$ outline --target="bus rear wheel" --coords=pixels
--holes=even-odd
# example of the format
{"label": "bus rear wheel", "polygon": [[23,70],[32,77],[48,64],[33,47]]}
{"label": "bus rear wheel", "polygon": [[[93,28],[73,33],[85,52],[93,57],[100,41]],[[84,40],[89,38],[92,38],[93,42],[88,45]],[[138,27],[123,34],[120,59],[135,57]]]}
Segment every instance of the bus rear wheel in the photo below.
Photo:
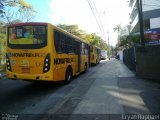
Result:
{"label": "bus rear wheel", "polygon": [[70,82],[72,78],[72,70],[69,66],[69,68],[67,68],[65,76],[65,80],[64,83],[66,84],[70,83]]}
{"label": "bus rear wheel", "polygon": [[85,63],[84,73],[85,72],[87,71],[87,63]]}

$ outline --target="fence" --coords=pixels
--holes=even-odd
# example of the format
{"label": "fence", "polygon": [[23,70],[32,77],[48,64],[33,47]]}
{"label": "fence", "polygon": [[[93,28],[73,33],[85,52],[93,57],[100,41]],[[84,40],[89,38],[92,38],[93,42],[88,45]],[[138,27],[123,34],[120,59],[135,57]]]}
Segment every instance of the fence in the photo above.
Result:
{"label": "fence", "polygon": [[136,72],[137,76],[139,76],[145,78],[160,80],[160,45],[151,45],[147,46],[145,48],[141,47],[137,47],[136,50]]}
{"label": "fence", "polygon": [[128,49],[124,50],[123,53],[123,61],[126,66],[132,70],[134,70],[135,71],[137,76],[144,78],[158,80],[160,80],[160,45],[147,45],[149,46],[141,47],[143,46],[138,46]]}
{"label": "fence", "polygon": [[125,49],[123,52],[123,63],[130,69],[134,71],[136,71],[136,67],[135,56],[135,48],[128,48],[130,49]]}

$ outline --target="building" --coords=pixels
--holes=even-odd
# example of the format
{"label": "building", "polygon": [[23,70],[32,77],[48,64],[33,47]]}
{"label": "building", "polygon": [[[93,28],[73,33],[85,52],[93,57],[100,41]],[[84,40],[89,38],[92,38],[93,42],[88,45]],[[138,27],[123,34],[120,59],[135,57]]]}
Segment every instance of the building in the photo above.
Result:
{"label": "building", "polygon": [[[160,0],[142,0],[142,4],[143,18],[144,31],[151,29],[160,28]],[[138,33],[139,31],[138,13],[137,4],[137,0],[129,0],[129,7],[131,8],[130,13],[130,23],[131,27],[130,32],[133,33]]]}

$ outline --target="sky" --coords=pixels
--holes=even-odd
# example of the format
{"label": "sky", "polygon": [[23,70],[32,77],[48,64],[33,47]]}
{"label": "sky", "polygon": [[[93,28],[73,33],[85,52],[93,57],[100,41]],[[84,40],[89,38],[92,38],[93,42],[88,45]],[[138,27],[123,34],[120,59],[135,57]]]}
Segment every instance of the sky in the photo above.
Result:
{"label": "sky", "polygon": [[[30,3],[34,8],[37,12],[37,14],[34,20],[34,21],[39,22],[47,22],[51,23],[55,25],[60,24],[76,24],[80,27],[79,28],[87,32],[88,33],[95,33],[99,35],[105,40],[107,41],[108,36],[104,37],[101,33],[99,28],[96,22],[96,20],[87,1],[88,0],[26,0],[26,2]],[[128,5],[129,7],[127,0],[92,0],[95,4],[105,32],[108,35],[107,33],[109,33],[109,41],[112,46],[115,46],[117,39],[117,33],[113,31],[113,29],[117,24],[121,24],[123,26],[128,24],[129,22],[129,10]]]}

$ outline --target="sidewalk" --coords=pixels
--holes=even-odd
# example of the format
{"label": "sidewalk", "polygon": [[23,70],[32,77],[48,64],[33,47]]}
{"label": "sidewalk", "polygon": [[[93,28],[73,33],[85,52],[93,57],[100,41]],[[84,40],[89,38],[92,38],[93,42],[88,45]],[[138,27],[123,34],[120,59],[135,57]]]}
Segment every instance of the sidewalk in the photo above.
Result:
{"label": "sidewalk", "polygon": [[123,109],[123,105],[121,104],[120,97],[119,89],[118,84],[118,77],[132,77],[135,75],[120,61],[114,60],[110,60],[101,68],[100,68],[96,74],[96,79],[87,93],[76,109],[75,108],[74,114],[121,114],[125,113]]}
{"label": "sidewalk", "polygon": [[[159,113],[160,109],[159,101],[158,99],[160,96],[159,91],[160,93],[160,84],[154,83],[154,82],[141,79],[135,77],[134,73],[127,68],[121,61],[114,60],[110,60],[112,61],[107,62],[104,66],[100,68],[96,74],[96,78],[90,89],[87,92],[82,100],[78,105],[74,111],[73,114],[85,114],[112,115],[108,117],[113,117],[114,114],[120,115],[125,114],[148,114]],[[122,116],[116,116],[120,118]]]}

